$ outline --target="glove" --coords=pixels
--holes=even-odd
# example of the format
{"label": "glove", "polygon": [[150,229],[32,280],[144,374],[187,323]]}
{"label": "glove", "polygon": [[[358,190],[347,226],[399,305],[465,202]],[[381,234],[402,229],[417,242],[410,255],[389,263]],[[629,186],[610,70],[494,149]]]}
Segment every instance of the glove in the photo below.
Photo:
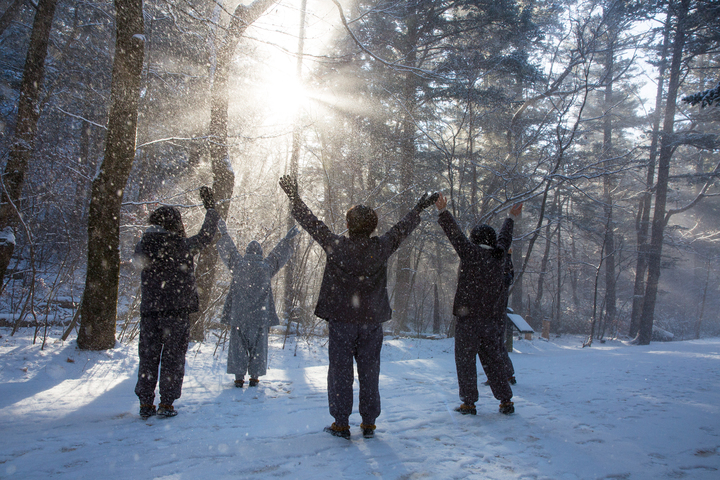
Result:
{"label": "glove", "polygon": [[432,205],[437,201],[439,197],[439,193],[436,192],[429,196],[426,192],[421,198],[413,209],[414,210],[419,213],[423,210]]}
{"label": "glove", "polygon": [[288,240],[293,238],[301,232],[297,226],[293,226],[288,232],[286,235],[286,239],[288,239]]}
{"label": "glove", "polygon": [[215,207],[215,203],[214,201],[213,194],[210,188],[206,186],[202,186],[204,187],[200,187],[200,196],[203,202],[203,204],[206,209],[210,209]]}
{"label": "glove", "polygon": [[226,222],[222,219],[220,219],[218,223],[218,228],[221,234],[224,235],[228,235],[228,231],[227,229]]}
{"label": "glove", "polygon": [[294,203],[299,202],[300,198],[298,191],[298,185],[297,180],[294,176],[288,175],[283,175],[280,179],[279,183],[281,187],[293,204]]}

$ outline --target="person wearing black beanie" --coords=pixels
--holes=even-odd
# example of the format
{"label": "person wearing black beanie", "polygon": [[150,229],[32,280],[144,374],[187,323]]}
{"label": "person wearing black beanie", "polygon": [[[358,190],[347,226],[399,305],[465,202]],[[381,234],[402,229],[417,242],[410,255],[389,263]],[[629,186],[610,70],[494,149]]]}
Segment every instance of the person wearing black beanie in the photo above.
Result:
{"label": "person wearing black beanie", "polygon": [[441,193],[435,204],[439,212],[438,222],[461,259],[456,293],[454,298],[453,313],[457,318],[455,338],[455,356],[460,398],[463,402],[456,410],[463,414],[477,414],[475,403],[479,397],[477,378],[476,357],[479,356],[493,394],[500,402],[499,412],[506,414],[513,413],[512,390],[508,381],[498,339],[504,327],[506,304],[505,269],[505,257],[511,245],[514,220],[521,214],[522,204],[516,204],[510,210],[510,217],[506,219],[498,236],[493,228],[485,224],[473,227],[469,240],[460,228],[451,213],[446,209],[447,200]]}

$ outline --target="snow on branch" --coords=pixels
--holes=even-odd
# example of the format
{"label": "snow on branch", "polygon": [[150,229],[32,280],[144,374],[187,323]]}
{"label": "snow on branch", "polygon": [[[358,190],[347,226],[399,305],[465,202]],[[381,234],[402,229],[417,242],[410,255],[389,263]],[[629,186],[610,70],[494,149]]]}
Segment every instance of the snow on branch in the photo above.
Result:
{"label": "snow on branch", "polygon": [[714,88],[713,88],[687,96],[682,98],[683,101],[693,106],[699,104],[701,108],[715,104],[716,106],[720,106],[720,81]]}

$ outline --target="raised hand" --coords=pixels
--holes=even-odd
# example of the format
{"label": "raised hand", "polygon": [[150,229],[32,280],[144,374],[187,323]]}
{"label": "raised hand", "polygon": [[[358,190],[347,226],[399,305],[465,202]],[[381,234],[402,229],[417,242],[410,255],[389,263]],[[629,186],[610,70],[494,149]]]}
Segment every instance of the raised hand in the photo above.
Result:
{"label": "raised hand", "polygon": [[279,183],[281,187],[286,194],[293,203],[300,200],[298,189],[298,185],[297,180],[294,176],[288,175],[284,175],[280,177]]}
{"label": "raised hand", "polygon": [[200,196],[203,202],[204,207],[207,209],[214,208],[215,204],[213,194],[210,188],[206,186],[202,186],[200,189]]}
{"label": "raised hand", "polygon": [[218,230],[220,231],[221,235],[228,235],[228,232],[226,222],[221,218],[218,223]]}
{"label": "raised hand", "polygon": [[447,199],[442,193],[438,193],[438,198],[435,203],[436,208],[440,211],[444,210],[447,206]]}
{"label": "raised hand", "polygon": [[423,210],[435,203],[439,197],[439,193],[436,192],[429,196],[428,193],[425,193],[418,202],[414,208],[418,212]]}
{"label": "raised hand", "polygon": [[286,237],[287,239],[291,239],[293,238],[300,233],[300,231],[297,225],[295,225],[287,232]]}

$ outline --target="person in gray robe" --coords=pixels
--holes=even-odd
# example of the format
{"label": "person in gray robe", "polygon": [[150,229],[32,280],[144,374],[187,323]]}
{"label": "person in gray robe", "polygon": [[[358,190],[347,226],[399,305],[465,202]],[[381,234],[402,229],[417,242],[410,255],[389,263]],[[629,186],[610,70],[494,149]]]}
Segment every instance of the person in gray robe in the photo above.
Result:
{"label": "person in gray robe", "polygon": [[225,223],[221,221],[219,228],[222,235],[217,244],[219,255],[232,274],[231,286],[224,305],[221,322],[230,327],[230,341],[228,353],[227,374],[235,374],[235,387],[243,387],[246,372],[250,377],[249,386],[258,386],[259,377],[266,374],[268,353],[268,335],[270,326],[280,325],[276,311],[271,286],[271,279],[288,261],[293,251],[293,238],[300,232],[297,227],[292,228],[270,253],[264,258],[261,245],[256,241],[249,242],[244,256],[240,254],[235,244],[228,234]]}

